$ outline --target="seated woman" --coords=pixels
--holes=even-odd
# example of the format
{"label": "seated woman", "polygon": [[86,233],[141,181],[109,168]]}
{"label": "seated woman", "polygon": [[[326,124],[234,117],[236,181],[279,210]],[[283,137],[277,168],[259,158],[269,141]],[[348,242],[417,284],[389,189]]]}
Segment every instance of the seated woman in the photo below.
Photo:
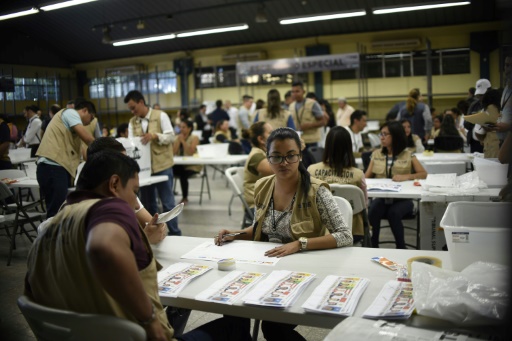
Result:
{"label": "seated woman", "polygon": [[[196,153],[199,142],[199,138],[192,134],[193,126],[193,121],[185,120],[180,123],[180,132],[175,139],[173,146],[173,153],[177,156],[192,156]],[[188,179],[189,177],[198,173],[202,170],[202,165],[174,165],[173,168],[174,175],[180,179],[180,184],[183,196],[180,203],[188,204],[188,186],[189,188]]]}
{"label": "seated woman", "polygon": [[228,143],[232,141],[232,137],[231,132],[229,128],[229,121],[227,120],[221,120],[217,123],[214,136],[214,143]]}
{"label": "seated woman", "polygon": [[435,139],[439,134],[440,129],[442,120],[443,119],[443,115],[436,115],[433,119],[433,126],[431,131],[431,135],[430,137],[431,139]]}
{"label": "seated woman", "polygon": [[[353,238],[350,229],[347,225],[326,183],[311,177],[301,162],[301,143],[298,135],[292,128],[278,128],[272,132],[267,140],[267,158],[275,174],[261,179],[256,183],[254,197],[256,209],[256,215],[252,226],[244,230],[247,234],[225,237],[223,236],[234,231],[220,230],[214,241],[218,246],[226,241],[238,239],[275,242],[283,244],[264,253],[268,257],[283,257],[304,250],[313,250],[334,248],[352,245]],[[295,325],[263,321],[262,326],[264,337],[268,340],[305,340],[295,329]]]}
{"label": "seated woman", "polygon": [[[365,174],[367,178],[388,178],[394,181],[403,181],[426,178],[427,173],[419,161],[406,148],[406,139],[405,132],[402,126],[399,122],[387,122],[381,128],[380,136],[382,149],[374,151],[368,168]],[[371,201],[369,209],[369,220],[372,227],[372,247],[379,247],[379,237],[381,220],[385,218],[389,221],[390,226],[395,239],[397,249],[405,249],[404,228],[402,222],[403,217],[413,212],[413,202],[409,199],[392,199],[376,198]]]}
{"label": "seated woman", "polygon": [[406,149],[412,153],[422,153],[425,149],[419,136],[415,134],[412,134],[411,128],[411,124],[408,120],[404,119],[400,121],[405,131],[405,132],[407,140],[406,146],[408,147]]}
{"label": "seated woman", "polygon": [[455,125],[455,121],[452,115],[449,114],[445,115],[441,124],[440,131],[438,135],[434,140],[435,152],[452,153],[461,153],[463,149],[464,143],[464,137],[461,131],[457,129]]}
{"label": "seated woman", "polygon": [[271,125],[265,122],[260,121],[251,125],[251,126],[248,130],[244,130],[244,138],[248,139],[251,143],[252,147],[247,160],[245,164],[243,190],[244,197],[250,208],[254,208],[254,187],[256,182],[263,177],[274,174],[266,157],[266,145],[267,139],[272,131]]}
{"label": "seated woman", "polygon": [[[352,149],[351,136],[345,128],[337,126],[330,130],[326,138],[323,157],[323,161],[312,165],[308,167],[308,171],[313,177],[331,184],[337,183],[353,185],[359,187],[363,192],[365,196],[365,201],[367,201],[367,195],[365,177],[363,171],[357,168]],[[354,244],[362,240],[364,236],[363,213],[361,212],[353,216],[352,232]]]}

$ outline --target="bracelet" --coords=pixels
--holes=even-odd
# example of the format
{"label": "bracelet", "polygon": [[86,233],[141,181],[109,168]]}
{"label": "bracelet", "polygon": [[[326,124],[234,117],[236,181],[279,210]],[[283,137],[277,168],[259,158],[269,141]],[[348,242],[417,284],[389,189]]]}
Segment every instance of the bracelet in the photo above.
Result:
{"label": "bracelet", "polygon": [[143,321],[137,320],[138,324],[139,324],[142,326],[147,326],[149,325],[156,319],[155,306],[153,302],[151,302],[152,309],[151,316],[148,320]]}

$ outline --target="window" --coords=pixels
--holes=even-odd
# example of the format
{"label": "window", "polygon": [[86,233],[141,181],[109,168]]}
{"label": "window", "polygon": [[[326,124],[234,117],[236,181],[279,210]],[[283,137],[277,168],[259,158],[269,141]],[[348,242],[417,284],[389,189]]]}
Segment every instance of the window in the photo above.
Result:
{"label": "window", "polygon": [[0,100],[28,100],[33,101],[44,100],[47,98],[51,100],[56,100],[59,98],[60,86],[60,80],[56,78],[14,78],[14,92],[6,93],[4,98],[3,93],[0,93]]}

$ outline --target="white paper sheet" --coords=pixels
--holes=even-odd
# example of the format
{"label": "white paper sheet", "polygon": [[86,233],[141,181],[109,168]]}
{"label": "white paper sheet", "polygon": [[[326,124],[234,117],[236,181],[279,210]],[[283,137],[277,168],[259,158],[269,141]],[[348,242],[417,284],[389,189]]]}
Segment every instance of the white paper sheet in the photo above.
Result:
{"label": "white paper sheet", "polygon": [[375,191],[394,192],[400,192],[402,189],[402,185],[400,184],[395,183],[391,182],[384,182],[380,183],[377,183],[367,184],[367,191]]}
{"label": "white paper sheet", "polygon": [[456,182],[457,174],[455,173],[449,173],[445,174],[428,174],[425,183],[426,185],[436,187],[445,187],[443,188],[450,187],[456,187]]}
{"label": "white paper sheet", "polygon": [[277,270],[272,272],[257,286],[246,295],[244,301],[245,304],[258,305],[281,308],[285,308],[291,305],[304,289],[312,280],[316,274],[289,271],[285,270]]}
{"label": "white paper sheet", "polygon": [[383,288],[367,310],[364,312],[363,317],[371,318],[390,319],[406,319],[410,317],[414,309],[413,290],[412,282],[407,282],[393,281],[393,280],[386,283]]}
{"label": "white paper sheet", "polygon": [[180,291],[193,279],[212,269],[212,267],[187,263],[176,263],[158,272],[157,278],[158,280],[158,289],[161,296],[177,297]]}
{"label": "white paper sheet", "polygon": [[240,271],[233,271],[221,279],[215,282],[207,289],[196,296],[196,300],[209,301],[219,303],[227,304],[231,305],[245,295],[253,285],[264,277],[265,273],[248,272]]}
{"label": "white paper sheet", "polygon": [[344,316],[352,316],[361,296],[367,287],[369,280],[365,278],[329,275],[323,280],[321,284],[317,286],[312,294],[302,306],[307,311],[332,314]]}
{"label": "white paper sheet", "polygon": [[234,241],[220,246],[215,245],[213,241],[209,242],[204,242],[180,257],[183,259],[195,259],[218,262],[220,260],[230,258],[235,259],[237,263],[244,263],[262,265],[267,265],[274,266],[281,258],[263,256],[265,252],[277,246],[281,246],[283,244],[269,243],[263,242],[249,245],[246,243]]}

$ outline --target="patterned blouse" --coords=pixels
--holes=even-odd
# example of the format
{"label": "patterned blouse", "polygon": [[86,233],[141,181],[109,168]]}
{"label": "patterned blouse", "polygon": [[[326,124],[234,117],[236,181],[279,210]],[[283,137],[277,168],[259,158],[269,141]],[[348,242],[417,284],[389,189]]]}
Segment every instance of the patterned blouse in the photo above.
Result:
{"label": "patterned blouse", "polygon": [[[352,236],[351,227],[348,227],[330,191],[323,186],[320,186],[317,193],[316,202],[322,223],[336,240],[337,247],[340,247],[352,245]],[[280,243],[288,243],[294,240],[291,233],[290,223],[291,219],[291,211],[288,207],[285,211],[281,211],[269,209],[265,216],[262,227],[262,232],[268,236],[269,242]],[[275,233],[272,228],[272,221],[275,220],[277,223]],[[256,226],[257,223],[255,219],[252,226]],[[274,220],[272,216],[274,214]],[[279,218],[283,215],[283,218]]]}

